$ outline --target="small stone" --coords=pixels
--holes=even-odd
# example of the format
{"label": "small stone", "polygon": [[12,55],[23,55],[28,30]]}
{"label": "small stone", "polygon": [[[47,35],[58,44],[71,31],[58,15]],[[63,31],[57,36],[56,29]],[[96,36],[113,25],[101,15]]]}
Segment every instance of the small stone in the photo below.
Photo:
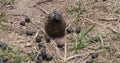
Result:
{"label": "small stone", "polygon": [[59,48],[63,48],[64,44],[60,42],[57,42],[57,47]]}
{"label": "small stone", "polygon": [[41,55],[43,58],[44,61],[46,58],[46,54],[47,56],[46,51],[46,47],[44,45],[41,49]]}
{"label": "small stone", "polygon": [[76,31],[75,31],[77,34],[81,32],[81,28],[82,27],[78,26],[76,27]]}
{"label": "small stone", "polygon": [[30,22],[30,19],[27,15],[25,18],[25,22],[28,23]]}
{"label": "small stone", "polygon": [[72,27],[68,27],[70,28],[67,28],[67,32],[68,34],[73,32],[73,31]]}
{"label": "small stone", "polygon": [[0,49],[1,47],[4,51],[6,49],[8,45],[4,43],[0,42]]}
{"label": "small stone", "polygon": [[40,50],[42,47],[46,47],[44,46],[42,46],[44,45],[39,43],[38,46]]}
{"label": "small stone", "polygon": [[50,43],[50,39],[48,38],[44,39],[46,40],[46,43]]}
{"label": "small stone", "polygon": [[41,36],[37,36],[36,38],[36,42],[39,43],[41,42]]}
{"label": "small stone", "polygon": [[94,59],[98,57],[99,55],[99,53],[95,52],[93,53],[91,53],[92,60],[93,59]]}
{"label": "small stone", "polygon": [[42,55],[39,55],[37,58],[38,61],[41,62],[43,61],[43,59]]}
{"label": "small stone", "polygon": [[25,26],[25,21],[22,21],[21,20],[20,25]]}
{"label": "small stone", "polygon": [[48,54],[47,53],[46,60],[47,61],[51,61],[53,59],[52,55]]}
{"label": "small stone", "polygon": [[51,38],[47,35],[49,34],[45,34],[45,37],[46,43],[50,43]]}
{"label": "small stone", "polygon": [[31,47],[33,45],[30,43],[26,43],[25,47]]}
{"label": "small stone", "polygon": [[4,57],[1,59],[5,62],[9,61],[7,60],[9,59]]}
{"label": "small stone", "polygon": [[31,30],[27,29],[26,31],[26,35],[32,36],[33,34],[33,32]]}

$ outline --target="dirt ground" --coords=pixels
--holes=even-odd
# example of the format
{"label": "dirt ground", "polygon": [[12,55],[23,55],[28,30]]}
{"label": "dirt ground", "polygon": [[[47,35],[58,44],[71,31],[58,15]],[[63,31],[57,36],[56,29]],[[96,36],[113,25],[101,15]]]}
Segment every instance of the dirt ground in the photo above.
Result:
{"label": "dirt ground", "polygon": [[[14,0],[14,3],[12,4],[7,4],[3,6],[0,7],[0,13],[5,12],[5,21],[2,22],[1,20],[0,25],[0,42],[4,42],[7,43],[9,42],[15,47],[21,51],[27,53],[30,51],[37,50],[39,51],[39,49],[36,42],[35,42],[34,38],[38,32],[38,36],[39,35],[42,36],[42,44],[43,42],[45,46],[46,44],[47,52],[51,54],[52,54],[54,59],[52,61],[48,62],[42,62],[45,63],[86,63],[86,61],[88,58],[89,57],[85,58],[89,53],[97,51],[101,51],[98,58],[94,60],[94,63],[120,63],[120,38],[120,0],[76,0]],[[79,34],[74,34],[76,33],[70,34],[66,34],[63,38],[54,40],[53,39],[51,43],[45,43],[44,33],[43,32],[44,28],[44,24],[46,20],[47,13],[46,12],[50,13],[54,11],[57,11],[63,15],[64,19],[66,22],[68,24],[72,22],[71,26],[72,26],[74,30],[77,26],[81,26],[81,33]],[[81,57],[76,57],[73,59],[66,60],[71,56],[71,54],[73,49],[71,48],[75,42],[72,42],[69,38],[78,36],[85,32],[85,30],[89,28],[95,24],[96,25],[92,30],[87,36],[88,37],[94,37],[98,35],[98,34],[102,34],[103,35],[102,39],[106,48],[108,47],[108,49],[102,50],[104,49],[93,50],[101,47],[101,42],[92,43],[87,46],[83,48],[79,49],[79,53],[77,53],[81,55]],[[23,21],[25,18],[25,16],[29,16],[31,20],[31,22],[26,24],[26,26],[22,26],[20,25],[20,21]],[[60,41],[66,44],[67,46],[62,49],[58,49],[54,41]],[[81,9],[80,11],[81,13],[79,17],[77,17],[77,12],[73,10],[79,5],[76,4],[81,3]],[[34,32],[33,36],[28,36],[24,33],[26,29],[30,29]],[[34,62],[30,60],[25,63],[34,63]],[[32,44],[32,46],[28,47],[25,46],[28,44]],[[80,19],[77,23],[76,19],[77,19],[80,18]],[[72,11],[70,12],[68,11],[72,9]],[[86,41],[85,44],[88,44]]]}

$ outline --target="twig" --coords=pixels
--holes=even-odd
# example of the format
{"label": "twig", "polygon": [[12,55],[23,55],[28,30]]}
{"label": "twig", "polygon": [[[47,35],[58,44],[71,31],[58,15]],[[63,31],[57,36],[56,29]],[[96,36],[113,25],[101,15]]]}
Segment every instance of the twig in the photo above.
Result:
{"label": "twig", "polygon": [[44,9],[41,7],[36,6],[36,7],[44,12],[44,13],[49,14],[49,12],[48,12]]}

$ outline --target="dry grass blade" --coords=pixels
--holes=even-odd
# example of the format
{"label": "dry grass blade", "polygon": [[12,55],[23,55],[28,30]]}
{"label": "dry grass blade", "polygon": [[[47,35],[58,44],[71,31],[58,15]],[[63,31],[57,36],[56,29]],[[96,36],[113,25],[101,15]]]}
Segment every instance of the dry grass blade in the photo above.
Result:
{"label": "dry grass blade", "polygon": [[76,54],[76,55],[68,57],[66,60],[67,61],[74,58],[79,57],[81,57],[81,54]]}
{"label": "dry grass blade", "polygon": [[[48,53],[52,55],[51,51],[49,50],[51,49],[47,49],[51,46],[48,46],[46,42],[44,42],[46,47],[46,49],[48,52]],[[55,62],[56,61],[58,63],[57,59],[55,58],[53,58]]]}
{"label": "dry grass blade", "polygon": [[40,53],[39,51],[35,58],[35,60],[37,60],[37,56],[38,57]]}
{"label": "dry grass blade", "polygon": [[64,62],[66,63],[67,55],[66,57],[67,53],[67,46],[66,39],[66,35],[65,38],[65,47],[64,51],[65,49],[64,53],[65,51],[64,58]]}
{"label": "dry grass blade", "polygon": [[[67,60],[67,61],[72,59],[75,58],[79,57],[82,58],[75,63],[78,63],[82,61],[87,59],[91,54],[92,53],[94,52],[87,52],[89,53],[80,54],[68,57]],[[106,50],[104,50],[104,49],[102,50],[96,51],[96,53],[100,53]]]}
{"label": "dry grass blade", "polygon": [[31,45],[35,39],[38,35],[40,31],[39,29],[31,41]]}
{"label": "dry grass blade", "polygon": [[55,49],[57,52],[56,52],[59,57],[59,58],[63,60],[63,59],[58,52],[61,51],[56,47],[56,44],[54,40],[52,40],[52,44],[55,48]]}
{"label": "dry grass blade", "polygon": [[97,20],[106,21],[117,21],[119,19],[117,18],[112,18],[106,19],[108,18],[101,18]]}
{"label": "dry grass blade", "polygon": [[120,33],[111,27],[109,26],[107,26],[103,24],[98,23],[90,19],[86,18],[83,18],[86,20],[94,24],[95,24],[105,27],[103,28],[108,28],[115,33],[120,35]]}

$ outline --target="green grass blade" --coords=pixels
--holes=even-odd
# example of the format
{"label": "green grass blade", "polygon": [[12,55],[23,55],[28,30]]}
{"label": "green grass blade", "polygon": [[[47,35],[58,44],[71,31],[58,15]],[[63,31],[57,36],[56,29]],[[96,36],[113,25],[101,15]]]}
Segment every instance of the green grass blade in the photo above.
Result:
{"label": "green grass blade", "polygon": [[100,42],[103,48],[105,45],[103,39],[101,35],[98,35],[98,36],[100,40]]}
{"label": "green grass blade", "polygon": [[95,26],[94,24],[92,27],[81,34],[80,40],[81,40],[92,30]]}
{"label": "green grass blade", "polygon": [[84,43],[83,40],[88,33],[96,26],[94,24],[91,28],[82,33],[79,39],[79,43],[78,43],[74,45],[74,49],[77,50],[83,47],[84,47]]}

